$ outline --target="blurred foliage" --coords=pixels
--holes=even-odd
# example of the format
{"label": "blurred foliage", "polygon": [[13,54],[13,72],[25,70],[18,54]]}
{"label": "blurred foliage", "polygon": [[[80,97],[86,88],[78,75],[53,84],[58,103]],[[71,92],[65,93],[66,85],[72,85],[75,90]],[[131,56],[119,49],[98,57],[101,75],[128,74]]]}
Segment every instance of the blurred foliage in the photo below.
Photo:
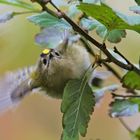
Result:
{"label": "blurred foliage", "polygon": [[[14,24],[9,28],[13,31],[11,36],[6,33],[6,40],[10,39],[12,43],[9,48],[6,44],[6,48],[2,48],[0,53],[1,57],[0,55],[1,60],[5,60],[0,65],[2,66],[1,73],[6,69],[13,69],[18,66],[22,67],[26,64],[31,64],[35,62],[41,49],[38,47],[34,47],[33,41],[34,43],[33,36],[39,31],[28,23],[22,20],[24,16],[20,16],[22,17],[17,19],[10,23],[6,23],[7,25]],[[109,42],[117,43],[121,41],[121,38],[124,38],[126,34],[125,33],[124,29],[129,29],[138,32],[140,31],[140,25],[139,20],[135,19],[133,23],[138,20],[138,25],[130,25],[129,21],[133,21],[134,18],[127,17],[122,14],[116,14],[108,5],[102,4],[99,6],[92,4],[80,4],[80,9],[88,15],[96,19],[101,23],[96,24],[94,28],[98,28],[101,24],[103,28],[96,30],[99,35],[104,38],[104,40],[108,39]],[[87,124],[89,120],[89,116],[91,113],[91,109],[93,106],[93,102],[88,102],[83,99],[84,102],[82,102],[84,107],[78,109],[82,113],[83,118],[78,115],[79,117],[76,126],[74,123],[75,129],[76,137],[79,131],[80,131],[83,136],[86,134],[86,130]],[[56,18],[51,15],[42,13],[41,14],[30,16],[29,20],[37,24],[42,28],[43,27],[52,26],[52,23],[59,27],[61,25],[70,26],[62,20]],[[124,101],[116,100],[112,106],[112,112],[117,112],[117,116],[128,115],[128,114],[132,115],[135,110],[131,103],[126,100]],[[140,81],[139,75],[129,72],[123,77],[123,82],[125,86],[129,86],[134,89],[139,89],[139,79]],[[67,120],[69,114],[68,110],[63,111],[64,115],[64,132],[67,136],[65,129],[66,127],[69,127],[69,123],[72,124],[75,119]],[[19,1],[15,0],[10,4],[31,10],[35,10],[33,7],[25,3]],[[65,107],[68,102],[74,103],[73,97],[71,100],[67,99],[63,99],[62,105]],[[0,17],[2,22],[6,21],[13,17],[11,13],[10,18],[6,15]],[[139,130],[134,133],[134,137],[139,139]],[[87,27],[89,31],[92,27],[88,27],[92,25],[85,22],[83,27],[85,27],[85,23],[89,25]],[[137,101],[133,101],[133,104],[139,104],[139,98]],[[79,92],[79,94],[76,94],[78,100],[82,92]],[[0,2],[9,4],[9,1],[4,1],[0,1]],[[66,93],[64,97],[66,97],[69,92],[66,88]],[[93,25],[98,22],[92,19],[91,22],[95,21]],[[80,106],[75,106],[72,104],[73,109]],[[84,126],[78,127],[84,122]],[[13,65],[12,61],[16,61],[17,62]],[[48,20],[44,22],[44,17]],[[85,98],[89,98],[85,93]],[[52,140],[52,135],[48,138]],[[85,106],[87,110],[83,111]],[[42,135],[38,137],[43,139]],[[26,30],[29,30],[28,35]],[[43,110],[46,109],[43,105]],[[76,119],[76,114],[73,114]],[[90,3],[92,1],[85,1]],[[93,98],[90,97],[88,101]],[[128,21],[127,24],[124,20]],[[6,66],[4,63],[7,61]],[[110,32],[114,30],[114,33]],[[73,90],[70,88],[70,92]],[[66,129],[68,133],[70,131]],[[64,101],[66,104],[63,105]],[[34,54],[32,56],[29,54]],[[71,114],[73,112],[70,112],[70,116]],[[98,1],[94,1],[95,3]],[[115,23],[111,21],[115,21]],[[6,28],[8,27],[3,26]],[[78,137],[75,138],[78,139]],[[55,30],[50,30],[53,31]],[[20,37],[19,35],[20,32]],[[85,114],[86,111],[86,116]]]}

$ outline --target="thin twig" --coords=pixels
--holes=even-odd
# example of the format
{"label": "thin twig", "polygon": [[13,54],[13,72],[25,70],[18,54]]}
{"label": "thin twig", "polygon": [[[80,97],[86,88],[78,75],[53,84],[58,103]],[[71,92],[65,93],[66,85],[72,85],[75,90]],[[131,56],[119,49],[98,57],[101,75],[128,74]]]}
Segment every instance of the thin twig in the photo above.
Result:
{"label": "thin twig", "polygon": [[112,92],[113,98],[117,97],[121,97],[125,99],[126,98],[140,98],[140,95],[121,95],[113,93]]}
{"label": "thin twig", "polygon": [[128,123],[124,123],[126,122],[122,119],[124,118],[118,118],[121,123],[125,128],[127,130],[129,131],[127,132],[133,133],[133,130],[131,129],[130,128],[127,124]]}
{"label": "thin twig", "polygon": [[114,47],[114,52],[121,56],[127,63],[131,65],[131,62],[127,59],[126,58],[123,54],[120,53],[116,47]]}
{"label": "thin twig", "polygon": [[[121,81],[122,77],[116,70],[105,61],[102,61],[101,59],[101,64],[103,64],[106,68],[107,70],[111,71],[118,80]],[[84,45],[89,53],[94,57],[96,56],[96,55],[91,46],[88,42],[84,37],[81,37],[80,39],[81,41]],[[136,95],[138,93],[132,89],[128,89],[127,87],[127,91]]]}
{"label": "thin twig", "polygon": [[132,70],[138,73],[139,74],[140,74],[140,70],[136,67],[132,65],[134,64],[129,65],[125,64],[124,63],[117,60],[108,50],[105,44],[101,45],[103,44],[101,44],[89,35],[82,29],[63,12],[51,1],[50,3],[52,4],[52,6],[59,12],[55,12],[51,10],[47,7],[46,6],[44,3],[40,3],[40,0],[38,3],[40,4],[43,10],[49,13],[58,17],[58,18],[62,17],[63,18],[71,25],[74,30],[75,31],[82,35],[83,36],[92,43],[98,48],[102,51],[103,51],[105,55],[109,58],[110,62],[112,62],[121,67],[122,68],[127,69],[125,70],[129,70],[133,71]]}
{"label": "thin twig", "polygon": [[[57,13],[54,11],[53,11],[47,7],[46,6],[45,4],[41,3],[40,4],[40,0],[38,0],[38,2],[41,6],[43,11],[45,11],[56,17],[61,18],[61,17],[63,18],[72,26],[73,30],[77,32],[93,44],[103,52],[104,52],[104,53],[109,59],[109,61],[114,63],[120,67],[125,69],[128,70],[132,70],[138,73],[139,75],[140,73],[140,69],[139,69],[136,67],[131,63],[129,65],[125,64],[124,63],[117,60],[108,50],[105,44],[102,44],[97,41],[89,35],[88,34],[88,33],[81,28],[63,12],[50,0],[51,5],[58,11]],[[112,71],[115,76],[120,80],[121,78],[121,76],[111,67],[105,62],[102,63],[107,67],[107,69]],[[129,132],[133,132],[127,125],[123,120],[124,119],[119,118],[120,121],[123,125]]]}

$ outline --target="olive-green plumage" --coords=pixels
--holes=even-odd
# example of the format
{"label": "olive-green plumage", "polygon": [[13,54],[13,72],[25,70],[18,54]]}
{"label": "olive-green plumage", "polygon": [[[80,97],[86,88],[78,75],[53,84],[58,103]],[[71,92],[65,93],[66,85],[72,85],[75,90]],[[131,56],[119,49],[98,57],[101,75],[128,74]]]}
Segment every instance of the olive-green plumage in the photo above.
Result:
{"label": "olive-green plumage", "polygon": [[38,62],[36,70],[33,73],[31,77],[31,86],[33,87],[35,86],[40,87],[45,90],[47,94],[54,97],[61,98],[65,86],[68,81],[69,80],[73,79],[77,79],[81,77],[85,72],[89,66],[90,64],[90,62],[88,54],[85,48],[82,47],[74,44],[70,46],[62,46],[65,44],[62,44],[56,48],[56,52],[60,53],[59,54],[59,57],[55,56],[51,59],[48,67],[47,67],[43,64],[41,58]]}
{"label": "olive-green plumage", "polygon": [[[57,48],[53,49],[50,50],[50,53],[47,51],[44,52],[49,54],[45,54],[41,55],[35,66],[28,68],[23,69],[11,74],[12,75],[6,75],[6,80],[1,80],[0,85],[0,98],[3,98],[4,100],[0,102],[0,108],[4,109],[6,105],[7,106],[11,105],[13,103],[18,102],[26,95],[31,91],[36,88],[38,88],[44,90],[47,95],[57,98],[62,98],[64,88],[67,82],[72,79],[77,79],[83,76],[86,71],[91,64],[90,62],[89,55],[85,48],[74,43],[70,44],[72,45],[67,45],[69,43],[65,42],[61,43]],[[9,87],[5,89],[5,84],[6,86],[8,85]]]}

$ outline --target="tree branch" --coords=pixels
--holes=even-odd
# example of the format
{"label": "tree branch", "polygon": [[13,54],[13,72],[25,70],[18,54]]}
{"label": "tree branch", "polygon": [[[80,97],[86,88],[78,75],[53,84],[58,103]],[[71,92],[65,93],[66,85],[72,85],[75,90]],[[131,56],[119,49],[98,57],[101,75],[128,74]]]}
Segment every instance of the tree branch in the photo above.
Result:
{"label": "tree branch", "polygon": [[46,5],[45,0],[43,0],[45,1],[41,0],[36,1],[39,3],[43,10],[59,18],[63,18],[72,26],[73,30],[77,32],[81,35],[83,36],[92,43],[103,52],[104,52],[105,55],[109,58],[109,62],[113,62],[114,63],[120,67],[125,69],[128,70],[132,71],[132,70],[138,73],[139,75],[140,73],[140,69],[139,69],[132,64],[126,65],[128,64],[124,64],[124,63],[117,60],[108,50],[105,44],[101,44],[89,35],[82,29],[73,21],[63,12],[50,0],[47,0],[47,4],[49,2],[57,11],[57,12],[50,10]]}
{"label": "tree branch", "polygon": [[121,97],[125,99],[126,98],[140,98],[140,95],[121,95],[113,93],[112,94],[113,98],[117,97]]}
{"label": "tree branch", "polygon": [[[54,16],[59,18],[63,18],[72,26],[73,30],[80,34],[81,35],[86,39],[96,46],[99,49],[106,55],[109,61],[107,62],[112,62],[119,66],[120,67],[127,70],[132,70],[138,73],[139,75],[140,73],[140,69],[139,69],[132,64],[133,63],[128,63],[130,61],[126,61],[128,64],[129,65],[122,63],[124,62],[121,62],[114,57],[108,50],[106,46],[106,44],[102,44],[97,41],[93,38],[86,32],[81,28],[63,12],[50,0],[36,0],[36,2],[38,2],[42,8],[42,10],[47,12]],[[112,71],[112,72],[120,81],[121,77],[111,66],[110,66],[105,62],[102,62],[108,70]],[[127,125],[122,118],[119,118],[120,121],[123,125],[129,132],[133,132]],[[49,2],[57,11],[58,12],[53,11],[46,6],[46,4]],[[93,54],[93,56],[95,56],[94,52],[92,52]],[[124,60],[128,60],[124,57],[122,57],[126,59]]]}
{"label": "tree branch", "polygon": [[130,61],[127,59],[126,58],[123,54],[120,53],[116,47],[114,47],[114,52],[121,56],[127,63],[131,65]]}

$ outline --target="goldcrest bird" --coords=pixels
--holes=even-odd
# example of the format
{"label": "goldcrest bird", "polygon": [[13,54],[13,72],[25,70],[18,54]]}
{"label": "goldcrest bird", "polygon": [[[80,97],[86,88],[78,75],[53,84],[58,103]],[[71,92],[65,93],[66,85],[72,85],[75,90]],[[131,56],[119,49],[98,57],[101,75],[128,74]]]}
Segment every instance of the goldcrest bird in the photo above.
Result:
{"label": "goldcrest bird", "polygon": [[39,60],[38,60],[36,65],[31,67],[20,70],[12,73],[6,74],[5,78],[3,78],[0,82],[0,111],[4,111],[10,107],[19,103],[24,96],[29,94],[34,89],[38,88],[45,91],[47,95],[57,98],[62,98],[64,88],[67,82],[72,79],[78,79],[82,77],[85,73],[88,68],[91,64],[89,56],[89,54],[85,48],[80,46],[75,43],[73,43],[69,44],[66,40],[64,41],[54,49],[45,49],[40,56]]}

